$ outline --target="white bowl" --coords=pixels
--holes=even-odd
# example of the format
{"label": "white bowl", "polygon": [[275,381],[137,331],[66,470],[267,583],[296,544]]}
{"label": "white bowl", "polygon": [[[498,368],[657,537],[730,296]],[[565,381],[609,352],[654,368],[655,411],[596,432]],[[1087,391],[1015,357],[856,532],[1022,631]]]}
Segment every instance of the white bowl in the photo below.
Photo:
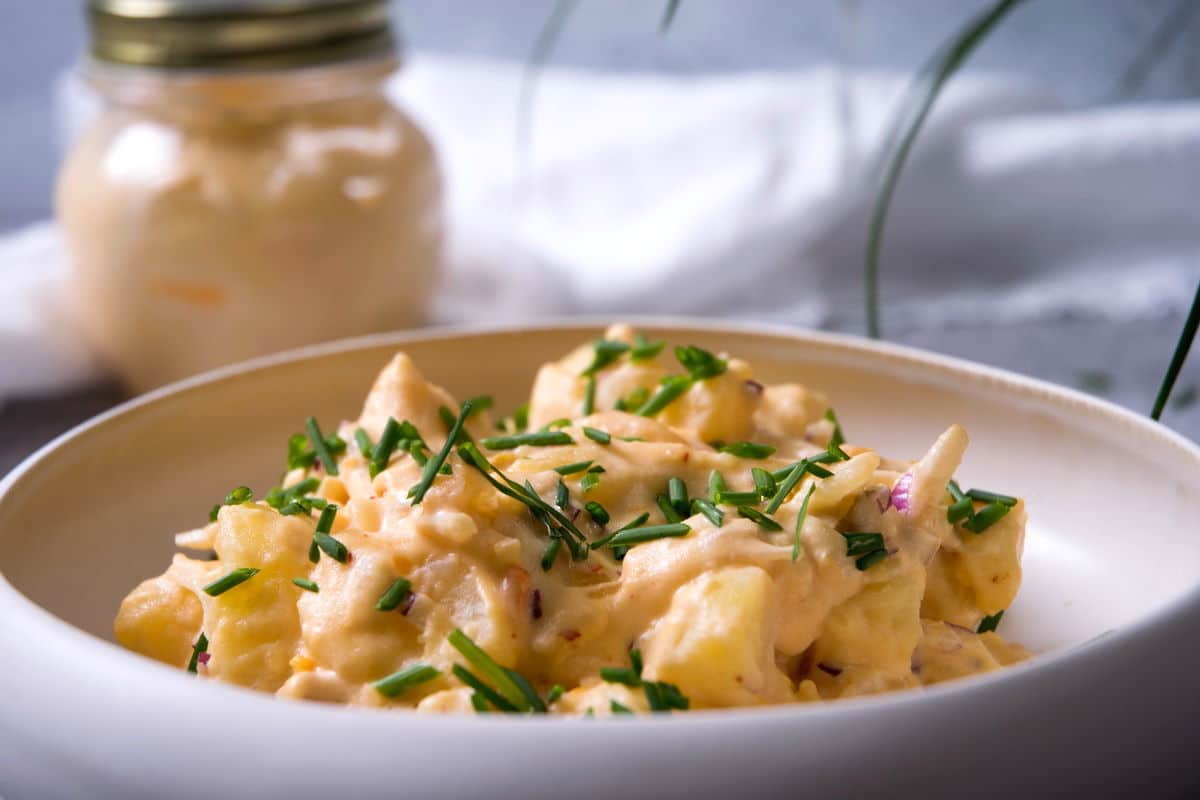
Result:
{"label": "white bowl", "polygon": [[430,378],[461,396],[490,391],[503,409],[523,400],[536,365],[597,334],[600,326],[578,323],[484,331],[389,335],[317,347],[213,373],[139,398],[69,432],[33,456],[0,482],[0,796],[22,798],[421,797],[703,797],[736,794],[846,796],[997,795],[1068,787],[1076,793],[1198,786],[1200,623],[1200,448],[1147,419],[1069,390],[960,361],[847,337],[676,321],[644,325],[656,336],[735,353],[755,364],[764,380],[797,380],[827,391],[851,437],[897,457],[916,458],[950,421],[965,424],[973,441],[961,474],[965,480],[1027,497],[1030,518],[1024,585],[1001,630],[1042,655],[1012,669],[923,690],[829,704],[602,720],[419,715],[286,701],[204,681],[112,645],[110,624],[120,599],[138,580],[161,571],[173,549],[170,533],[202,519],[212,501],[238,482],[263,490],[276,480],[283,444],[309,413],[330,419],[354,416],[374,374],[395,349],[406,349]]}

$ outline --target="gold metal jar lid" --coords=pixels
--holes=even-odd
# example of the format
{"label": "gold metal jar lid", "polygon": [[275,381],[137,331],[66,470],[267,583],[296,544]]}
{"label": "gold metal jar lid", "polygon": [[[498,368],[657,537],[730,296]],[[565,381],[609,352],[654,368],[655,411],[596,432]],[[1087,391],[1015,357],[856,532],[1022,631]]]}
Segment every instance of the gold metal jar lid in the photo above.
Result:
{"label": "gold metal jar lid", "polygon": [[396,51],[387,0],[89,0],[88,9],[92,58],[102,62],[164,68],[197,69],[278,69],[393,55]]}

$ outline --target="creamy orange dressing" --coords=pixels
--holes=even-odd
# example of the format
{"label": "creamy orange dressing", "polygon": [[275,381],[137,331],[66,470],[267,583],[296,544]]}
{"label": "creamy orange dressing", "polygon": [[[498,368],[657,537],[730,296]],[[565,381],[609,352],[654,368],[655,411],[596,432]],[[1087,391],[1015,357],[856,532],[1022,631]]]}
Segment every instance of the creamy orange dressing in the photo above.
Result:
{"label": "creamy orange dressing", "polygon": [[[649,708],[642,690],[601,679],[601,668],[629,666],[631,648],[643,654],[643,680],[671,683],[698,709],[804,702],[915,687],[999,668],[1029,654],[993,633],[974,633],[982,620],[1009,606],[1019,586],[1025,511],[1020,501],[980,534],[947,521],[948,485],[968,443],[963,429],[952,425],[917,463],[888,461],[869,448],[845,443],[846,460],[822,464],[832,475],[805,477],[770,516],[780,530],[769,530],[725,502],[720,526],[699,512],[686,517],[687,535],[634,544],[621,562],[604,546],[575,561],[564,547],[548,571],[541,566],[548,535],[526,506],[500,493],[455,453],[418,506],[407,495],[423,472],[412,456],[401,454],[373,479],[353,437],[360,426],[377,442],[389,418],[413,423],[434,452],[447,436],[438,406],[459,407],[449,393],[427,382],[403,353],[380,373],[359,419],[339,427],[348,445],[335,478],[316,468],[290,471],[284,486],[319,477],[317,495],[340,506],[331,532],[351,553],[348,563],[307,557],[317,514],[283,515],[263,502],[223,506],[215,523],[178,537],[186,547],[215,549],[215,562],[178,556],[164,575],[145,582],[125,599],[114,626],[126,647],[183,668],[202,631],[210,643],[202,675],[294,698],[434,711],[471,711],[471,691],[450,673],[463,659],[446,638],[460,628],[498,662],[523,674],[543,697],[556,683],[566,689],[551,712],[608,714],[614,701],[638,712]],[[482,451],[499,470],[553,504],[560,477],[570,495],[567,511],[582,534],[594,542],[648,511],[648,526],[667,522],[656,501],[672,478],[683,479],[691,498],[709,497],[709,477],[718,469],[733,492],[753,490],[752,466],[773,472],[826,450],[834,431],[823,396],[796,385],[761,386],[746,362],[730,357],[722,374],[695,381],[683,395],[652,417],[612,409],[640,388],[654,394],[664,376],[682,372],[670,352],[637,361],[627,354],[595,374],[595,414],[582,415],[593,348],[589,343],[541,369],[532,387],[530,429],[564,418],[571,444]],[[421,663],[441,674],[390,698],[375,688],[379,679]],[[880,533],[885,550],[863,568],[849,551],[848,532]],[[374,605],[398,576],[411,580],[412,596],[397,610],[379,612]],[[257,567],[259,574],[215,598],[202,588],[237,567]],[[767,458],[744,458],[712,447],[715,440],[754,442],[776,448]],[[604,468],[593,488],[584,489],[585,470],[562,477],[553,468],[587,460]],[[487,412],[470,416],[465,429],[478,443],[496,432]],[[888,501],[903,472],[912,483],[903,510]],[[632,344],[633,330],[616,325],[605,338]],[[591,500],[610,516],[603,526],[582,508]],[[584,425],[611,434],[607,445],[587,438]],[[320,591],[304,591],[292,579],[312,580]],[[795,560],[796,523],[807,497]]]}

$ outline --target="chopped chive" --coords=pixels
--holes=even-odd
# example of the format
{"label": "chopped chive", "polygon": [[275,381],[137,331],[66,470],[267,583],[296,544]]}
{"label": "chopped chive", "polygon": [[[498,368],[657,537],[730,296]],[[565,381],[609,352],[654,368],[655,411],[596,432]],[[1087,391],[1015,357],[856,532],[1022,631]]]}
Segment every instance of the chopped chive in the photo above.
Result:
{"label": "chopped chive", "polygon": [[243,583],[259,573],[259,568],[243,567],[232,570],[227,574],[203,587],[203,591],[207,594],[214,597],[218,596]]}
{"label": "chopped chive", "polygon": [[637,361],[655,358],[663,349],[666,343],[662,341],[653,342],[648,340],[640,331],[635,337],[635,342],[630,352],[631,360]]}
{"label": "chopped chive", "polygon": [[596,464],[587,469],[587,473],[600,474],[604,473],[607,471],[602,465]]}
{"label": "chopped chive", "polygon": [[523,445],[540,446],[553,446],[574,444],[574,440],[564,431],[536,431],[526,433],[507,436],[485,438],[480,442],[483,446],[491,450],[509,450]]}
{"label": "chopped chive", "polygon": [[400,443],[402,436],[401,425],[390,416],[378,441],[369,451],[369,474],[373,478],[381,472],[386,469],[392,455]]}
{"label": "chopped chive", "polygon": [[668,523],[678,523],[682,521],[683,517],[678,513],[667,495],[659,494],[656,499],[657,506]]}
{"label": "chopped chive", "polygon": [[718,493],[717,503],[722,504],[740,506],[746,506],[758,502],[759,498],[757,491],[737,491],[723,490]]}
{"label": "chopped chive", "polygon": [[837,448],[840,450],[841,445],[845,443],[845,438],[836,413],[832,407],[825,411],[824,418],[832,423],[834,427],[832,436],[830,442],[830,448]]}
{"label": "chopped chive", "polygon": [[580,481],[581,492],[585,493],[596,487],[599,482],[599,473],[592,472],[588,471]]}
{"label": "chopped chive", "polygon": [[540,564],[542,571],[549,572],[561,549],[562,543],[562,538],[551,538],[543,554]]}
{"label": "chopped chive", "polygon": [[313,497],[302,498],[302,502],[308,506],[323,511],[329,504],[325,498]]}
{"label": "chopped chive", "polygon": [[473,691],[470,697],[470,699],[473,709],[478,713],[488,713],[490,710],[486,698],[477,691]]}
{"label": "chopped chive", "polygon": [[586,381],[585,395],[582,410],[582,416],[590,416],[594,411],[596,387],[596,380],[594,375],[588,375]]}
{"label": "chopped chive", "polygon": [[858,558],[855,562],[856,568],[860,571],[865,571],[875,564],[885,559],[888,555],[887,551],[883,549],[879,549],[866,554]]}
{"label": "chopped chive", "polygon": [[469,416],[473,416],[491,408],[494,403],[494,398],[490,395],[479,395],[474,397],[470,398],[472,409]]}
{"label": "chopped chive", "polygon": [[572,420],[566,417],[561,417],[548,422],[540,428],[541,432],[551,431],[567,427],[572,424]]}
{"label": "chopped chive", "polygon": [[985,616],[980,622],[977,629],[977,633],[981,634],[996,631],[1005,611],[1004,608],[993,615]]}
{"label": "chopped chive", "polygon": [[569,463],[568,464],[560,466],[554,468],[554,471],[561,475],[566,476],[586,471],[593,463],[591,460]]}
{"label": "chopped chive", "polygon": [[719,470],[714,470],[709,474],[708,485],[708,498],[710,503],[717,504],[719,501],[719,497],[722,492],[727,491],[728,488],[723,475]]}
{"label": "chopped chive", "polygon": [[414,664],[375,682],[373,686],[381,695],[391,698],[395,697],[411,688],[440,676],[442,672],[427,664]]}
{"label": "chopped chive", "polygon": [[694,381],[699,381],[720,375],[726,370],[727,362],[711,353],[698,347],[692,346],[676,346],[675,355],[680,364],[687,370],[689,378]]}
{"label": "chopped chive", "polygon": [[306,421],[305,426],[311,446],[328,474],[335,476],[339,475],[337,463],[333,456],[330,448],[318,425],[316,418],[310,416]]}
{"label": "chopped chive", "polygon": [[616,410],[625,412],[634,413],[647,401],[650,396],[649,390],[644,387],[637,387],[628,397],[619,399],[615,405]]}
{"label": "chopped chive", "polygon": [[569,501],[569,492],[568,488],[560,478],[557,482],[556,489],[556,496],[555,503],[560,509],[565,511]]}
{"label": "chopped chive", "polygon": [[529,420],[529,412],[530,408],[528,402],[515,409],[512,418],[516,432],[522,432],[528,428]]}
{"label": "chopped chive", "polygon": [[976,534],[980,534],[1004,517],[1012,508],[1006,504],[1001,502],[992,502],[973,514],[962,526]]}
{"label": "chopped chive", "polygon": [[562,697],[565,692],[564,687],[560,684],[554,684],[549,690],[547,694],[546,701],[548,704],[556,702]]}
{"label": "chopped chive", "polygon": [[354,438],[361,455],[364,460],[370,460],[374,446],[367,431],[364,428],[360,427],[354,431]]}
{"label": "chopped chive", "polygon": [[632,714],[634,713],[632,709],[614,699],[610,701],[610,710],[615,714]]}
{"label": "chopped chive", "polygon": [[288,441],[288,452],[286,461],[288,470],[311,467],[315,462],[317,454],[308,448],[308,437],[303,433],[298,433],[291,436]]}
{"label": "chopped chive", "polygon": [[1018,501],[1017,498],[1010,496],[973,488],[969,490],[965,493],[967,497],[979,502],[990,503],[995,502],[1011,507],[1016,505]]}
{"label": "chopped chive", "polygon": [[[453,430],[457,418],[449,408],[443,405],[438,408],[439,418],[448,432]],[[454,441],[456,445],[467,441],[471,438],[464,427],[460,427]],[[467,416],[467,418],[477,410],[474,405],[474,400],[472,400],[471,412]]]}
{"label": "chopped chive", "polygon": [[603,369],[616,361],[626,352],[630,350],[630,345],[626,343],[612,340],[599,339],[593,342],[594,355],[592,363],[584,370],[583,375],[589,376]]}
{"label": "chopped chive", "polygon": [[620,437],[621,440],[627,442],[642,442],[646,440],[641,437]]}
{"label": "chopped chive", "polygon": [[254,494],[249,487],[243,486],[238,486],[226,495],[222,502],[213,506],[209,513],[209,521],[214,522],[217,520],[220,507],[227,505],[239,505],[251,501]]}
{"label": "chopped chive", "polygon": [[344,452],[347,447],[347,443],[335,432],[328,434],[325,438],[325,443],[330,452],[335,455]]}
{"label": "chopped chive", "polygon": [[706,517],[715,527],[719,528],[723,523],[724,513],[711,502],[702,498],[693,498],[691,501],[691,510],[695,513],[699,513]]}
{"label": "chopped chive", "polygon": [[629,654],[632,667],[636,674],[640,677],[642,674],[644,666],[641,651],[637,648],[631,649]]}
{"label": "chopped chive", "polygon": [[609,541],[618,533],[638,528],[644,525],[649,520],[650,516],[649,512],[644,512],[614,532],[603,538],[594,542],[590,545],[591,549],[598,549],[608,545]]}
{"label": "chopped chive", "polygon": [[639,408],[634,412],[640,416],[650,417],[657,414],[690,389],[693,383],[692,379],[686,376],[667,376],[663,381],[658,391]]}
{"label": "chopped chive", "polygon": [[737,507],[739,515],[743,517],[751,520],[764,530],[775,532],[783,530],[782,526],[778,522],[752,507],[743,505]]}
{"label": "chopped chive", "polygon": [[424,465],[421,480],[409,492],[413,505],[419,505],[437,476],[438,472],[445,463],[450,451],[454,446],[460,432],[473,407],[471,401],[467,400],[462,405],[459,415],[450,430],[443,445],[438,454]]}
{"label": "chopped chive", "polygon": [[607,524],[611,518],[607,510],[599,503],[595,501],[589,501],[585,504],[585,508],[594,521],[602,526]]}
{"label": "chopped chive", "polygon": [[314,533],[313,541],[309,551],[309,560],[315,563],[319,560],[318,548],[340,563],[347,563],[349,555],[345,545],[330,535],[333,522],[339,507],[333,504],[328,504],[319,517]]}
{"label": "chopped chive", "polygon": [[532,709],[545,711],[544,707],[537,709],[541,702],[534,703],[514,677],[515,673],[503,667],[495,661],[460,629],[456,628],[448,637],[448,642],[457,650],[494,685],[499,693],[519,710],[528,710]]}
{"label": "chopped chive", "polygon": [[634,688],[640,687],[641,681],[640,675],[634,669],[627,667],[602,667],[600,670],[600,676],[605,682],[622,684]]}
{"label": "chopped chive", "polygon": [[947,485],[947,490],[956,502],[960,501],[966,498],[966,494],[961,489],[955,480],[950,480]]}
{"label": "chopped chive", "polygon": [[831,442],[827,450],[830,456],[832,456],[835,461],[848,461],[851,457],[838,445],[836,445]]}
{"label": "chopped chive", "polygon": [[411,581],[403,577],[399,577],[393,581],[375,605],[375,609],[381,611],[391,611],[395,609],[407,598],[411,591]]}
{"label": "chopped chive", "polygon": [[668,495],[670,503],[680,518],[688,516],[690,509],[690,502],[687,487],[684,481],[677,477],[671,477],[668,482]]}
{"label": "chopped chive", "polygon": [[607,445],[611,443],[611,435],[607,432],[595,428],[584,426],[582,429],[585,436],[589,439],[601,445]]}
{"label": "chopped chive", "polygon": [[197,674],[200,655],[206,653],[210,642],[202,631],[192,648],[192,653],[187,668],[188,673]]}
{"label": "chopped chive", "polygon": [[776,452],[776,448],[772,446],[745,441],[724,444],[719,448],[720,452],[731,454],[741,458],[750,459],[764,459]]}
{"label": "chopped chive", "polygon": [[304,578],[293,578],[291,582],[298,587],[310,592],[319,593],[319,586],[312,580]]}
{"label": "chopped chive", "polygon": [[956,501],[949,506],[947,510],[947,519],[949,523],[954,524],[973,515],[974,509],[971,499],[966,497]]}
{"label": "chopped chive", "polygon": [[[499,711],[511,713],[518,712],[519,708],[460,664],[455,664],[452,668],[452,674],[474,690],[476,694],[492,704]],[[473,702],[473,706],[480,711],[480,705]]]}
{"label": "chopped chive", "polygon": [[801,547],[801,537],[803,525],[806,517],[810,500],[816,487],[815,483],[810,483],[809,487],[801,504],[797,517],[795,527],[791,560],[794,562],[799,558]]}
{"label": "chopped chive", "polygon": [[809,473],[818,478],[827,478],[832,477],[833,472],[821,466],[817,459],[807,459],[805,462],[805,470]]}
{"label": "chopped chive", "polygon": [[686,536],[690,531],[690,527],[683,523],[672,523],[670,524],[658,525],[627,529],[616,533],[604,544],[609,547],[627,546],[664,538],[670,538]]}
{"label": "chopped chive", "polygon": [[677,685],[662,681],[656,682],[643,682],[643,689],[652,711],[689,710],[690,701],[680,690]]}
{"label": "chopped chive", "polygon": [[884,540],[882,534],[877,532],[845,532],[841,534],[845,539],[847,546],[847,556],[856,556],[865,554],[884,547]]}
{"label": "chopped chive", "polygon": [[771,473],[759,467],[753,467],[751,471],[754,484],[759,496],[763,499],[773,498],[776,493],[777,487],[776,482],[772,476]]}
{"label": "chopped chive", "polygon": [[806,470],[806,462],[801,461],[796,464],[778,486],[765,509],[765,513],[774,514],[790,494],[802,478]]}

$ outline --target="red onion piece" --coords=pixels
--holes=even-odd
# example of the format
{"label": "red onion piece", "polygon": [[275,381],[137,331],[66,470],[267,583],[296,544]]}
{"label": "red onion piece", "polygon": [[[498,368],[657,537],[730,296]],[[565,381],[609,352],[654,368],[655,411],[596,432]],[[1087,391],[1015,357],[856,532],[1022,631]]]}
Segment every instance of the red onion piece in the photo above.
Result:
{"label": "red onion piece", "polygon": [[900,476],[892,487],[889,502],[890,506],[902,513],[908,513],[912,510],[913,476],[912,472],[905,472]]}
{"label": "red onion piece", "polygon": [[207,665],[211,657],[211,654],[207,652],[202,652],[197,655],[197,665]]}

